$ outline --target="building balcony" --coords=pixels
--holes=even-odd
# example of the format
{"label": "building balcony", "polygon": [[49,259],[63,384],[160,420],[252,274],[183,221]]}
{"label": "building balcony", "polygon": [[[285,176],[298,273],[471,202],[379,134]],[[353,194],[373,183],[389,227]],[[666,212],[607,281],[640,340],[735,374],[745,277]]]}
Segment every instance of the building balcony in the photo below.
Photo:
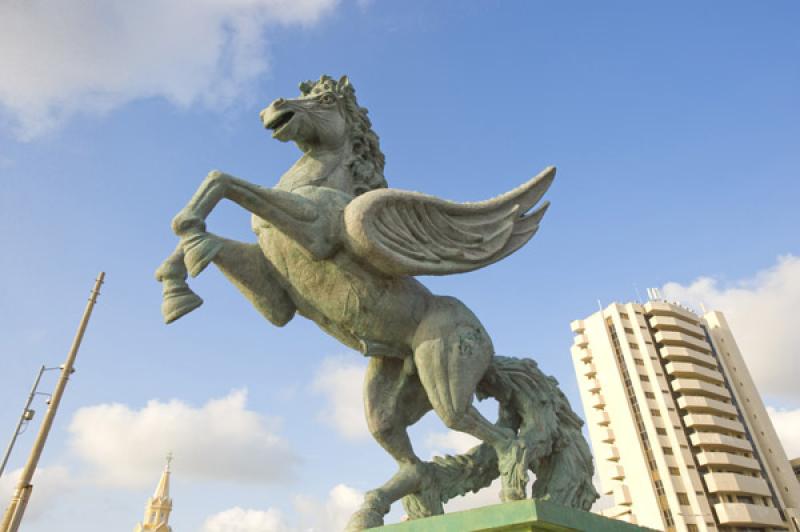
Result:
{"label": "building balcony", "polygon": [[717,361],[710,355],[690,348],[666,345],[659,349],[660,356],[666,360],[672,361],[696,363],[714,369],[718,369]]}
{"label": "building balcony", "polygon": [[597,393],[592,395],[590,403],[593,409],[604,409],[606,405],[605,399],[601,393]]}
{"label": "building balcony", "polygon": [[613,519],[620,520],[625,520],[626,517],[632,517],[631,512],[631,507],[626,505],[625,506],[619,505],[614,506],[600,511],[600,515]]}
{"label": "building balcony", "polygon": [[748,440],[740,438],[736,438],[720,434],[696,432],[690,435],[689,439],[692,446],[700,448],[704,450],[717,451],[735,451],[753,452],[753,448]]}
{"label": "building balcony", "polygon": [[597,369],[594,363],[587,363],[589,364],[585,364],[582,370],[583,375],[590,378],[595,376],[597,373]]}
{"label": "building balcony", "polygon": [[700,339],[677,331],[659,331],[655,333],[654,337],[657,343],[667,346],[689,347],[689,348],[697,350],[703,353],[710,353],[711,349],[709,345],[704,339]]}
{"label": "building balcony", "polygon": [[595,378],[590,378],[588,384],[588,390],[592,393],[600,392],[601,388],[599,381]]}
{"label": "building balcony", "polygon": [[604,456],[605,460],[612,462],[618,462],[620,458],[619,449],[615,446],[612,445],[605,448],[604,452]]}
{"label": "building balcony", "polygon": [[690,395],[705,396],[714,399],[725,399],[730,400],[731,397],[729,392],[726,388],[707,382],[694,379],[682,378],[678,378],[671,382],[672,390],[681,395]]}
{"label": "building balcony", "polygon": [[707,488],[709,493],[732,493],[770,497],[771,493],[766,481],[762,478],[749,476],[735,473],[719,473],[711,472],[703,475]]}
{"label": "building balcony", "polygon": [[665,367],[666,372],[670,375],[677,377],[683,377],[700,379],[720,385],[724,383],[724,379],[722,375],[718,370],[709,368],[696,364],[688,362],[669,362]]}
{"label": "building balcony", "polygon": [[706,397],[698,396],[682,396],[677,399],[678,407],[692,413],[702,413],[719,414],[736,416],[738,413],[734,405]]}
{"label": "building balcony", "polygon": [[616,440],[613,430],[607,428],[600,431],[600,438],[602,442],[607,443],[612,443]]}
{"label": "building balcony", "polygon": [[619,465],[614,465],[609,468],[609,475],[611,479],[616,480],[623,480],[625,477],[624,468]]}
{"label": "building balcony", "polygon": [[742,503],[721,502],[713,505],[721,525],[746,527],[753,526],[759,526],[779,528],[787,527],[777,510],[773,507]]}
{"label": "building balcony", "polygon": [[694,324],[699,323],[698,317],[691,312],[678,306],[660,301],[649,301],[643,306],[648,317],[661,316],[673,316]]}
{"label": "building balcony", "polygon": [[696,455],[697,460],[699,467],[725,468],[727,470],[750,471],[760,471],[761,468],[757,460],[739,455],[726,452],[702,451]]}
{"label": "building balcony", "polygon": [[575,320],[570,323],[571,329],[574,333],[583,333],[585,329],[585,324],[583,320]]}
{"label": "building balcony", "polygon": [[596,412],[595,417],[595,423],[600,426],[608,426],[610,423],[610,418],[608,413],[601,410]]}
{"label": "building balcony", "polygon": [[729,431],[741,434],[745,434],[744,426],[739,421],[726,419],[718,416],[703,414],[688,414],[682,418],[687,427],[698,429],[715,429]]}
{"label": "building balcony", "polygon": [[621,506],[630,506],[632,502],[630,491],[627,485],[623,484],[619,484],[613,487],[613,494],[614,500],[616,505]]}
{"label": "building balcony", "polygon": [[576,334],[573,341],[573,345],[575,345],[579,347],[584,347],[588,346],[588,338],[586,335],[582,334]]}
{"label": "building balcony", "polygon": [[652,315],[648,321],[651,327],[657,331],[665,330],[682,332],[700,339],[705,339],[705,333],[701,327],[692,322],[677,318],[673,316],[657,315]]}
{"label": "building balcony", "polygon": [[579,363],[587,363],[591,361],[593,357],[591,350],[588,347],[584,348],[573,345],[571,348],[571,352],[573,357],[576,362],[576,367],[579,366]]}

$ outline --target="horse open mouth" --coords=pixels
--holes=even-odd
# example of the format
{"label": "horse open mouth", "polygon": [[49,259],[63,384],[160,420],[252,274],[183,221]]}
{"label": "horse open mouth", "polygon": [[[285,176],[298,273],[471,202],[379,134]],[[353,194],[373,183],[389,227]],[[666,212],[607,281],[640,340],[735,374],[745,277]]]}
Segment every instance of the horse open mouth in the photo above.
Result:
{"label": "horse open mouth", "polygon": [[276,132],[291,121],[295,114],[293,111],[287,111],[280,114],[265,124],[265,127],[272,130]]}

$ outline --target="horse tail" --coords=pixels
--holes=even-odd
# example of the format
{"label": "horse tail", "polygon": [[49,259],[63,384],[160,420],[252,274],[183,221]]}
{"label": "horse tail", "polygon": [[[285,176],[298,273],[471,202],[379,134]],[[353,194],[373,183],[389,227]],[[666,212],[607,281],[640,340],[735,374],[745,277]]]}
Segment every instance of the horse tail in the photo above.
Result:
{"label": "horse tail", "polygon": [[[599,496],[592,483],[594,469],[591,452],[582,434],[583,421],[572,410],[556,379],[543,374],[534,360],[496,356],[477,389],[478,399],[493,397],[499,402],[499,414],[497,424],[514,430],[524,449],[510,473],[526,477],[528,468],[536,475],[531,494],[533,498],[547,499],[566,506],[588,510]],[[500,476],[497,452],[491,445],[483,443],[460,455],[437,457],[425,465],[428,469],[425,489],[407,496],[402,501],[409,518],[417,518],[442,513],[442,505],[452,498],[487,487]]]}

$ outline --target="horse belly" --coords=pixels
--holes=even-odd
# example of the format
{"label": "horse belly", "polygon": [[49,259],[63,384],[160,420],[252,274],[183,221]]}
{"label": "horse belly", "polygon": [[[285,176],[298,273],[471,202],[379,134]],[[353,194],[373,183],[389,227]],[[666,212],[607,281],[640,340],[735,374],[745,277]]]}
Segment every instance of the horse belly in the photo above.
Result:
{"label": "horse belly", "polygon": [[407,343],[419,324],[429,292],[413,278],[384,278],[364,269],[342,252],[327,260],[314,260],[297,244],[275,230],[259,239],[263,250],[285,281],[287,289],[300,313],[316,322],[333,335],[339,337],[341,332],[353,336],[357,341],[368,340],[396,343]]}

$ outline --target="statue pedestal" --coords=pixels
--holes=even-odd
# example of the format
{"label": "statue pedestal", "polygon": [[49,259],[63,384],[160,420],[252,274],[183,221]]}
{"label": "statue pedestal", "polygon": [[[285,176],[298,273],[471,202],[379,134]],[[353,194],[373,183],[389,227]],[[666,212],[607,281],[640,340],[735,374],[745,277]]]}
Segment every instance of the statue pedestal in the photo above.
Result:
{"label": "statue pedestal", "polygon": [[572,532],[576,531],[595,532],[643,532],[652,530],[587,512],[566,507],[546,501],[536,500],[524,500],[495,505],[459,512],[452,513],[369,529],[376,532],[544,532]]}

